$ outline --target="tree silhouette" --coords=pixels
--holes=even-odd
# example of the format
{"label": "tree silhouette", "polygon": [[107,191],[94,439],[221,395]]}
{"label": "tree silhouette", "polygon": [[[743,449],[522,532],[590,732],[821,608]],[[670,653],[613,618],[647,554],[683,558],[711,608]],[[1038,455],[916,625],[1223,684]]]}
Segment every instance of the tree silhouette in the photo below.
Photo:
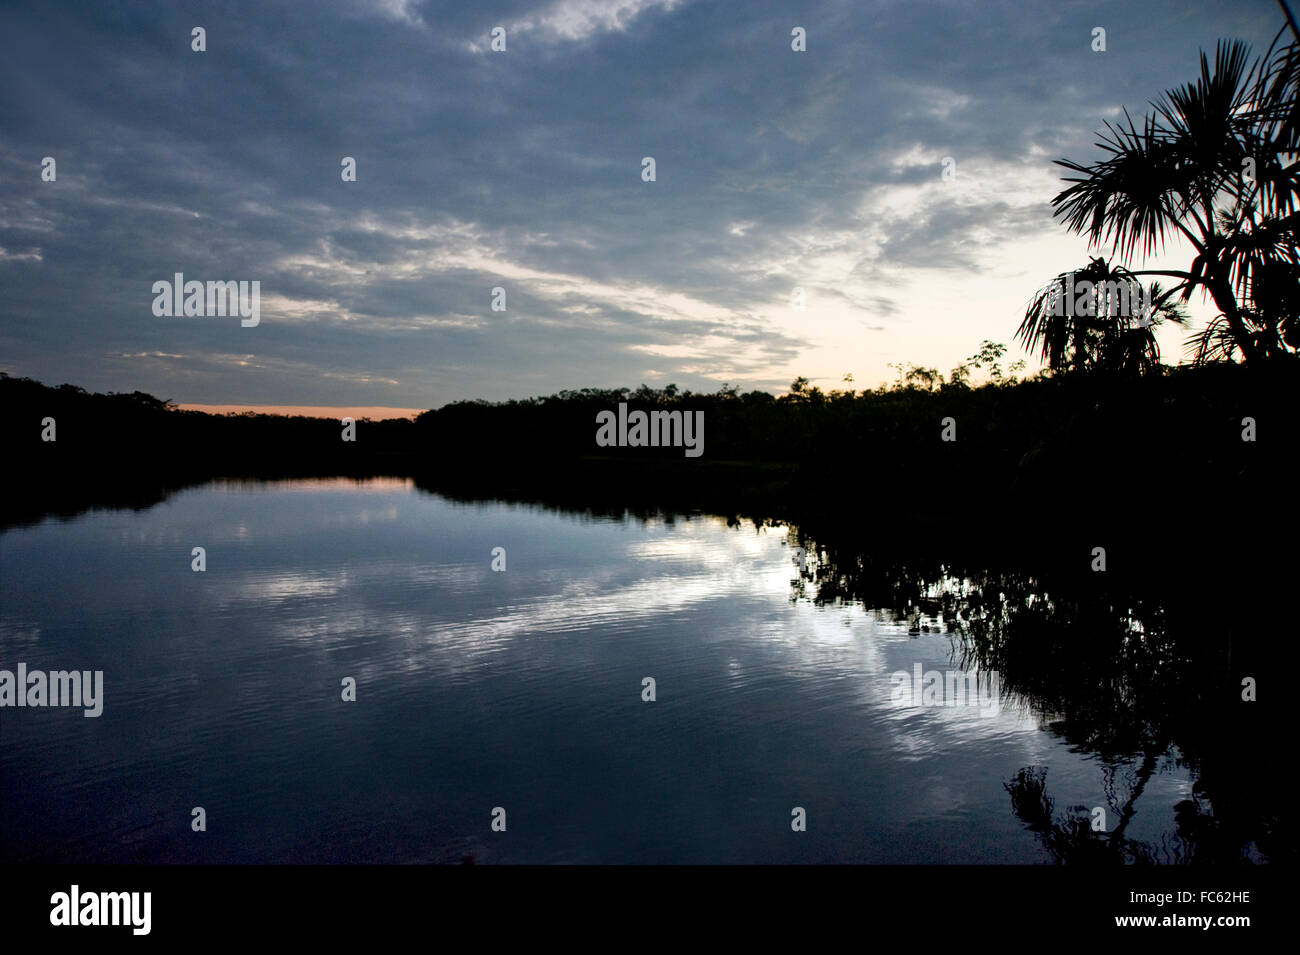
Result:
{"label": "tree silhouette", "polygon": [[[1143,287],[1136,274],[1122,267],[1112,267],[1102,258],[1095,258],[1084,268],[1062,274],[1036,293],[1016,334],[1028,351],[1039,350],[1040,356],[1054,372],[1101,371],[1123,374],[1151,373],[1159,368],[1160,350],[1153,331],[1164,322],[1186,325],[1186,310],[1172,298],[1177,289],[1164,290],[1157,281]],[[1076,308],[1074,290],[1089,289],[1091,294],[1078,296],[1078,301],[1087,300],[1083,309]]]}
{"label": "tree silhouette", "polygon": [[[1060,159],[1056,163],[1079,175],[1064,178],[1072,184],[1053,199],[1055,212],[1072,232],[1086,236],[1094,247],[1109,243],[1113,255],[1125,260],[1154,253],[1169,237],[1182,235],[1196,253],[1187,270],[1134,270],[1128,276],[1162,276],[1178,280],[1169,291],[1186,302],[1197,289],[1212,299],[1220,313],[1190,342],[1196,363],[1243,358],[1248,364],[1294,358],[1300,350],[1300,264],[1297,253],[1300,195],[1300,109],[1300,45],[1278,46],[1281,30],[1264,57],[1251,61],[1248,46],[1238,41],[1219,41],[1213,64],[1201,53],[1199,79],[1164,93],[1139,123],[1125,112],[1127,125],[1106,123],[1099,145],[1108,156],[1088,165]],[[1019,337],[1069,368],[1093,364],[1092,338],[1106,339],[1106,331],[1085,323],[1070,325],[1043,320],[1040,291],[1028,308]]]}

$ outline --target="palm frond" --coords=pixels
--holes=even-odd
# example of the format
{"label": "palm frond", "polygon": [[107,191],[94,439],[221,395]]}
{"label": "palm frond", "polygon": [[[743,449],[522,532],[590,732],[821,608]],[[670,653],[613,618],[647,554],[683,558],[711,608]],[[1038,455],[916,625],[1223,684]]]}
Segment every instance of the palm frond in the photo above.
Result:
{"label": "palm frond", "polygon": [[1193,363],[1197,365],[1220,361],[1233,362],[1241,351],[1240,346],[1229,325],[1226,316],[1220,314],[1210,321],[1202,331],[1189,337],[1185,344],[1185,350],[1192,354]]}

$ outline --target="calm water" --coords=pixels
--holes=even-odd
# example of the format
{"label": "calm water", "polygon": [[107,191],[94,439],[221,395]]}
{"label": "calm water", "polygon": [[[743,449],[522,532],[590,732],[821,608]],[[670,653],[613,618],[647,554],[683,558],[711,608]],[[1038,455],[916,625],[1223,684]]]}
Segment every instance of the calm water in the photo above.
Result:
{"label": "calm water", "polygon": [[[998,710],[899,706],[891,700],[894,671],[957,669],[948,633],[909,634],[909,621],[859,606],[820,607],[793,593],[794,557],[783,528],[731,527],[712,517],[623,523],[506,504],[457,505],[400,481],[223,484],[186,491],[145,512],[107,511],[0,533],[0,668],[104,670],[103,716],[88,720],[79,709],[0,709],[0,857],[6,861],[453,862],[471,855],[479,862],[1042,862],[1054,859],[1014,809],[1007,785],[1029,767],[1043,773],[1056,806],[1109,806],[1133,788],[1137,762],[1101,758],[1062,739],[1011,697]],[[1192,796],[1193,779],[1173,749],[1157,758],[1127,828],[1127,838],[1158,846],[1173,839],[1176,805]],[[191,572],[191,547],[207,547],[207,572]],[[191,808],[206,809],[207,832],[190,831]],[[491,550],[506,547],[507,571],[493,573]],[[806,810],[807,832],[791,831],[792,808]],[[357,702],[340,699],[344,677],[357,680]],[[642,702],[642,678],[655,678],[657,701]],[[507,831],[491,831],[491,812],[506,809]]]}

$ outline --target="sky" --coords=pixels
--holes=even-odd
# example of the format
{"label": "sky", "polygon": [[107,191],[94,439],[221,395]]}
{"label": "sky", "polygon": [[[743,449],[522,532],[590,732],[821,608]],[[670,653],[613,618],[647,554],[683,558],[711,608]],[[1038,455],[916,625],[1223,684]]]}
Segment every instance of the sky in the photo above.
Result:
{"label": "sky", "polygon": [[[1261,54],[1284,21],[1276,0],[1217,2],[1037,2],[597,0],[82,3],[51,2],[0,6],[0,371],[100,391],[144,391],[189,406],[420,409],[465,399],[505,400],[585,387],[667,386],[715,392],[723,383],[780,393],[799,375],[826,389],[894,380],[898,363],[952,369],[988,339],[1008,345],[1008,361],[1024,356],[1012,338],[1029,298],[1056,275],[1102,253],[1053,219],[1051,198],[1064,187],[1055,159],[1098,160],[1097,130],[1197,74],[1199,53],[1223,38],[1245,39]],[[188,281],[259,281],[260,321],[250,327],[237,316],[156,316],[154,285],[179,273]],[[1171,246],[1163,256],[1130,267],[1186,266],[1187,247]],[[1161,335],[1165,361],[1181,360],[1183,332]],[[1191,313],[1200,323],[1214,314],[1197,296]],[[1105,29],[1106,51],[1093,51],[1094,27]],[[355,181],[343,181],[343,157],[355,159]],[[491,49],[493,28],[504,28],[504,51]],[[794,28],[804,29],[806,50],[792,50]],[[205,50],[194,51],[193,28],[204,28]]]}

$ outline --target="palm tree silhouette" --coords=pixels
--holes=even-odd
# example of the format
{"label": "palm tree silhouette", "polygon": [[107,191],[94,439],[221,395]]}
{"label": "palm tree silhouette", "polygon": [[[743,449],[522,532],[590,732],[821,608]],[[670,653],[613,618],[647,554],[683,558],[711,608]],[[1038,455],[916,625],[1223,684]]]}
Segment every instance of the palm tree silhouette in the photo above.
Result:
{"label": "palm tree silhouette", "polygon": [[[1034,295],[1016,335],[1028,351],[1036,350],[1054,372],[1099,371],[1118,373],[1147,373],[1159,368],[1160,349],[1153,332],[1164,322],[1186,325],[1186,311],[1173,297],[1177,289],[1164,290],[1158,281],[1143,286],[1136,274],[1121,266],[1112,267],[1102,258],[1095,258],[1084,268],[1061,274]],[[1090,287],[1095,291],[1088,311],[1077,310],[1072,291]],[[1141,308],[1137,299],[1144,299],[1150,309]]]}
{"label": "palm tree silhouette", "polygon": [[[1219,41],[1213,66],[1202,52],[1199,79],[1161,95],[1140,123],[1125,113],[1127,125],[1106,123],[1098,144],[1108,156],[1089,165],[1063,160],[1056,163],[1079,175],[1064,177],[1071,185],[1052,199],[1055,212],[1072,232],[1086,236],[1094,247],[1109,243],[1113,255],[1125,260],[1151,254],[1171,236],[1181,235],[1196,252],[1187,270],[1135,270],[1126,276],[1162,276],[1178,280],[1168,293],[1187,301],[1195,290],[1211,296],[1220,314],[1190,342],[1196,363],[1240,357],[1249,363],[1295,357],[1300,350],[1300,262],[1297,254],[1300,196],[1300,41],[1278,48],[1281,30],[1263,57],[1251,62],[1248,46],[1238,41]],[[1095,364],[1088,340],[1107,335],[1091,325],[1062,327],[1034,312],[1042,293],[1030,305],[1020,331],[1027,348],[1039,347],[1071,368]],[[1083,270],[1121,271],[1094,261]]]}

